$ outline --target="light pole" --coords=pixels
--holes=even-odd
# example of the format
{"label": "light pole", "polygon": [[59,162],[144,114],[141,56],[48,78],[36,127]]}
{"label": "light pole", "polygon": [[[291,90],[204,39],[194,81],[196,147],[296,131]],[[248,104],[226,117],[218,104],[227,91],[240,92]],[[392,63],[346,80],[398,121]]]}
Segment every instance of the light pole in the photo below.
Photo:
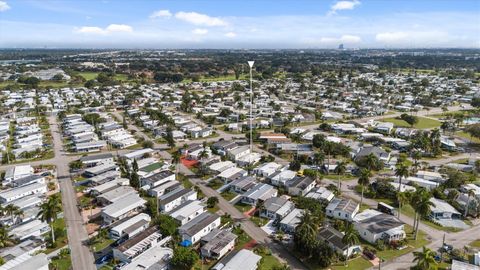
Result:
{"label": "light pole", "polygon": [[252,117],[253,99],[253,90],[252,86],[253,82],[252,75],[252,70],[254,63],[254,61],[248,61],[248,63],[250,70],[250,153],[253,153],[253,132],[252,125],[253,121]]}

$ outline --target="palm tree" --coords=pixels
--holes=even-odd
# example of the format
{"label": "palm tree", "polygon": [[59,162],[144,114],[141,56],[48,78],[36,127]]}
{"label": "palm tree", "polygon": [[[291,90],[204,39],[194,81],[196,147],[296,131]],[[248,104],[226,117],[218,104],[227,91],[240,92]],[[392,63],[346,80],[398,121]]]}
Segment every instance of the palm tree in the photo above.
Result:
{"label": "palm tree", "polygon": [[[332,152],[334,147],[333,143],[332,143],[328,141],[326,141],[323,147],[323,151],[327,153],[328,162],[328,166],[330,165],[331,152]],[[329,173],[329,171],[327,166],[327,176]]]}
{"label": "palm tree", "polygon": [[353,223],[349,222],[348,221],[345,225],[344,235],[342,239],[342,243],[347,244],[347,256],[345,259],[345,266],[347,266],[348,256],[349,255],[348,252],[351,246],[357,244],[359,241],[359,235],[357,231],[355,229]]}
{"label": "palm tree", "polygon": [[316,165],[318,166],[319,164],[324,162],[325,157],[323,153],[318,152],[314,154],[313,160],[315,164]]}
{"label": "palm tree", "polygon": [[15,215],[19,215],[19,214],[23,213],[19,207],[12,204],[10,204],[6,206],[4,210],[5,210],[6,213],[12,221],[12,223],[14,223],[14,219]]}
{"label": "palm tree", "polygon": [[57,214],[62,211],[61,207],[61,203],[60,198],[57,193],[48,198],[48,200],[40,205],[40,211],[38,215],[42,221],[50,223],[52,235],[52,243],[56,242],[55,241],[55,235],[54,230],[53,223],[57,218]]}
{"label": "palm tree", "polygon": [[0,248],[4,248],[12,245],[16,242],[10,237],[9,232],[6,227],[2,226],[0,228]]}
{"label": "palm tree", "polygon": [[[346,170],[346,163],[343,161],[339,162],[338,162],[336,167],[334,172],[338,174],[338,176],[342,175],[343,176],[345,174]],[[340,178],[339,176],[337,186],[340,191]]]}
{"label": "palm tree", "polygon": [[419,193],[418,193],[415,205],[412,205],[417,214],[416,217],[417,218],[415,231],[414,232],[414,238],[416,241],[417,237],[419,224],[422,217],[427,217],[430,215],[431,211],[431,207],[434,207],[435,205],[430,199],[432,198],[432,194],[424,189],[420,189]]}
{"label": "palm tree", "polygon": [[176,151],[172,153],[172,164],[174,164],[175,168],[175,173],[177,176],[178,172],[178,164],[180,163],[180,159],[181,157],[179,152],[177,151]]}
{"label": "palm tree", "polygon": [[307,251],[310,253],[312,252],[316,242],[316,237],[319,226],[319,222],[317,222],[316,218],[307,210],[305,210],[298,223],[300,225],[296,228],[295,235],[295,244],[299,246],[302,250]]}
{"label": "palm tree", "polygon": [[281,266],[277,265],[272,268],[272,270],[291,270],[290,266],[287,265],[289,264],[284,264],[280,265]]}
{"label": "palm tree", "polygon": [[399,184],[398,191],[396,192],[400,193],[401,192],[402,178],[405,179],[409,176],[409,168],[407,164],[405,163],[401,163],[396,165],[395,174],[399,179]]}
{"label": "palm tree", "polygon": [[425,270],[433,269],[433,267],[436,263],[435,259],[435,255],[436,255],[434,251],[424,246],[422,250],[423,251],[415,251],[413,252],[414,258],[413,262],[417,262],[416,266],[420,269]]}
{"label": "palm tree", "polygon": [[365,164],[366,168],[370,170],[370,171],[377,167],[378,158],[372,153],[371,153],[365,157]]}
{"label": "palm tree", "polygon": [[419,162],[417,162],[421,159],[422,155],[420,151],[414,151],[412,155],[412,157],[414,161],[413,167],[414,166],[416,172],[418,170]]}
{"label": "palm tree", "polygon": [[471,197],[474,197],[476,195],[473,189],[469,189],[467,195],[468,193],[468,197],[467,202],[465,206],[465,211],[464,216],[465,218],[468,214],[468,209],[469,211]]}
{"label": "palm tree", "polygon": [[397,199],[399,206],[398,213],[398,217],[400,220],[401,210],[402,206],[407,203],[409,202],[410,193],[408,192],[400,192],[398,193],[397,194]]}
{"label": "palm tree", "polygon": [[371,171],[369,169],[363,168],[360,171],[360,175],[358,181],[358,183],[361,187],[361,197],[360,206],[361,206],[363,202],[364,192],[364,188],[370,184]]}

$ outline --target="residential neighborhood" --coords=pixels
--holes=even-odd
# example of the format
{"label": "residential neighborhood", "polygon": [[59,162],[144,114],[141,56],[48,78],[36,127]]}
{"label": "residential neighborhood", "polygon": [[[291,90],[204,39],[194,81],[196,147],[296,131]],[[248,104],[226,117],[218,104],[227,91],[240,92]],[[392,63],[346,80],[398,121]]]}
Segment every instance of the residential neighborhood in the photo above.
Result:
{"label": "residential neighborhood", "polygon": [[[370,64],[363,64],[348,72],[337,69],[328,73],[302,74],[287,72],[270,77],[257,72],[250,82],[246,79],[164,82],[146,81],[140,84],[129,81],[100,85],[103,72],[97,72],[94,84],[30,89],[4,89],[0,91],[0,148],[1,152],[0,239],[1,269],[356,269],[416,269],[419,258],[429,255],[439,269],[480,269],[480,132],[480,89],[477,76],[451,76],[441,72],[387,71]],[[25,74],[51,81],[48,72],[65,73],[64,80],[71,80],[80,74],[60,67],[42,69],[40,65]],[[370,53],[352,51],[355,57]],[[2,74],[11,67],[0,68]],[[107,56],[116,60],[117,54]]]}

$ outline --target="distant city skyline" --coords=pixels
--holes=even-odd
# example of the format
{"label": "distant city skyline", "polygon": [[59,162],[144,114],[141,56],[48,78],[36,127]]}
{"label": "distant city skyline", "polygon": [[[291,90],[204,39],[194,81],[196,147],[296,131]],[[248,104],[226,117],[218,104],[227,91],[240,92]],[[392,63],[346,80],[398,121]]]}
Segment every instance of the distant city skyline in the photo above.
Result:
{"label": "distant city skyline", "polygon": [[185,48],[198,49],[261,49],[316,49],[336,49],[342,43],[345,49],[360,48],[480,48],[480,1],[474,0],[449,1],[445,0],[406,1],[402,0],[344,0],[340,1],[328,0],[323,1],[301,0],[294,1],[280,0],[246,0],[242,1],[198,0],[131,1],[115,0],[56,1],[48,0],[0,0],[0,48],[114,48],[137,49]]}

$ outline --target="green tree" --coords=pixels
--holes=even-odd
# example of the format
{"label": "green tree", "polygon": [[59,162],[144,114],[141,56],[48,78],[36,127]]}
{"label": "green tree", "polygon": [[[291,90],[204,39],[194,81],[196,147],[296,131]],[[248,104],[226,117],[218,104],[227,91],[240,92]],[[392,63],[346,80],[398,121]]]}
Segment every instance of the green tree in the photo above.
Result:
{"label": "green tree", "polygon": [[42,221],[47,222],[50,224],[51,230],[52,243],[55,243],[55,234],[53,224],[54,222],[57,218],[57,214],[61,212],[62,210],[61,205],[61,201],[58,193],[49,197],[48,200],[40,205],[40,211],[38,215]]}
{"label": "green tree", "polygon": [[404,162],[403,162],[396,165],[395,174],[399,179],[399,184],[398,191],[396,192],[401,193],[402,179],[406,179],[409,175],[409,169],[408,165]]}
{"label": "green tree", "polygon": [[5,226],[0,226],[0,248],[3,248],[14,245],[15,243],[14,239],[12,239],[9,233],[9,232]]}
{"label": "green tree", "polygon": [[177,231],[178,225],[175,219],[167,215],[163,214],[159,214],[154,220],[154,224],[157,225],[162,235],[166,236],[170,236],[175,235]]}
{"label": "green tree", "polygon": [[214,196],[213,197],[209,197],[207,200],[207,207],[210,208],[214,208],[219,201],[218,197]]}
{"label": "green tree", "polygon": [[361,187],[361,197],[360,206],[362,205],[364,196],[364,188],[370,184],[371,171],[370,170],[366,168],[362,168],[360,171],[360,175],[358,179],[358,183]]}
{"label": "green tree", "polygon": [[427,270],[435,269],[436,261],[435,262],[435,257],[436,253],[432,250],[424,246],[421,251],[415,251],[413,252],[414,258],[413,262],[416,262],[416,266],[418,269]]}
{"label": "green tree", "polygon": [[[335,168],[335,174],[336,172],[338,176],[345,176],[344,175],[347,169],[346,164],[346,162],[342,161],[340,162],[338,162],[336,167]],[[338,179],[337,186],[340,190],[341,189],[340,184],[341,186],[341,182],[340,177]]]}
{"label": "green tree", "polygon": [[[359,235],[357,231],[355,229],[353,223],[349,222],[348,222],[345,224],[344,235],[341,242],[347,245],[347,250],[349,250],[351,246],[359,243]],[[345,260],[345,266],[347,266],[348,256],[347,256]]]}
{"label": "green tree", "polygon": [[185,270],[189,270],[199,261],[199,257],[196,251],[190,248],[184,247],[178,247],[174,249],[174,253],[170,262],[170,264],[175,268],[173,269]]}

